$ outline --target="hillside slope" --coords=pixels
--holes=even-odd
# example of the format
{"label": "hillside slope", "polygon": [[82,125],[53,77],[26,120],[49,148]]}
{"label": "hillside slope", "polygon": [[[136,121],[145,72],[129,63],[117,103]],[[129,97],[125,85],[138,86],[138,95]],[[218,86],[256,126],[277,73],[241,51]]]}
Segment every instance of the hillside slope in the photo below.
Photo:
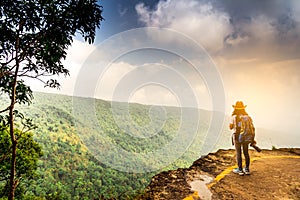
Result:
{"label": "hillside slope", "polygon": [[[18,106],[17,109],[33,120],[38,127],[34,132],[35,140],[41,145],[44,156],[40,159],[36,177],[27,189],[27,195],[37,196],[48,199],[101,199],[105,198],[126,199],[134,197],[146,187],[153,176],[162,170],[175,169],[179,167],[188,167],[199,155],[203,136],[207,130],[211,112],[200,110],[202,118],[195,139],[186,137],[186,141],[191,141],[191,145],[185,149],[183,154],[175,152],[176,160],[162,167],[153,161],[144,159],[141,155],[146,154],[167,145],[177,137],[177,130],[180,125],[180,108],[168,107],[164,110],[167,115],[161,116],[162,110],[152,106],[136,104],[129,104],[130,110],[131,123],[138,126],[129,126],[128,120],[123,119],[122,113],[112,113],[111,102],[96,99],[82,98],[75,98],[63,95],[40,93],[35,93],[33,104],[29,106]],[[115,152],[110,152],[106,143],[100,140],[102,136],[114,145],[137,156],[128,159]],[[90,101],[94,103],[93,111],[96,117],[95,125],[87,129],[86,125],[91,105],[85,103]],[[143,173],[120,171],[117,167],[124,166],[125,161],[131,165],[127,168],[138,166]],[[160,120],[164,122],[157,133],[154,126],[149,126],[152,119],[157,125]],[[78,100],[77,111],[81,112],[81,116],[76,118],[74,114],[74,100]],[[5,106],[8,100],[1,96],[0,107]],[[137,137],[151,131],[155,133],[150,137]],[[189,132],[188,128],[193,125],[191,120],[184,131]],[[109,159],[118,162],[114,165],[109,165]],[[97,157],[99,153],[103,153],[106,157]],[[122,119],[116,124],[115,117]],[[145,127],[142,133],[138,127]],[[157,170],[149,171],[150,167]],[[148,117],[150,110],[152,118]],[[94,141],[99,141],[98,145]],[[94,151],[93,147],[99,151]]]}
{"label": "hillside slope", "polygon": [[[33,119],[38,128],[34,132],[35,140],[41,144],[44,155],[39,162],[38,175],[27,190],[28,195],[33,195],[46,198],[71,199],[99,199],[108,198],[125,199],[134,197],[141,192],[149,183],[154,175],[166,170],[188,167],[201,155],[205,154],[203,150],[210,152],[222,148],[232,148],[230,139],[231,134],[226,125],[224,129],[219,132],[212,127],[210,134],[215,137],[207,137],[211,119],[213,113],[209,111],[185,108],[185,112],[190,113],[199,112],[200,120],[196,131],[190,128],[196,126],[193,114],[189,115],[183,126],[181,119],[181,109],[174,107],[164,107],[136,104],[129,104],[129,119],[123,116],[121,107],[113,112],[112,102],[97,99],[83,98],[76,98],[62,95],[43,93],[34,93],[35,98],[32,105],[18,106],[18,109],[28,117]],[[110,151],[111,144],[135,156],[127,158],[117,152]],[[262,131],[258,130],[258,135],[267,138],[273,134],[273,138],[277,138],[272,131]],[[153,159],[147,159],[142,156],[157,151],[163,152]],[[95,120],[88,128],[90,121],[88,117],[91,113],[95,115]],[[0,107],[6,104],[7,100],[0,96]],[[270,148],[272,144],[277,145],[273,139],[272,143],[266,143],[263,147]],[[115,102],[116,108],[123,103]],[[167,160],[171,153],[174,159]],[[257,142],[261,147],[261,141],[268,141],[264,139]],[[178,137],[179,127],[182,134]],[[202,145],[206,142],[205,146],[210,148],[205,149]],[[132,170],[135,166],[139,171]],[[177,142],[175,147],[173,141]],[[102,157],[97,156],[102,153]],[[74,105],[76,109],[74,114]],[[79,118],[76,114],[80,114]]]}

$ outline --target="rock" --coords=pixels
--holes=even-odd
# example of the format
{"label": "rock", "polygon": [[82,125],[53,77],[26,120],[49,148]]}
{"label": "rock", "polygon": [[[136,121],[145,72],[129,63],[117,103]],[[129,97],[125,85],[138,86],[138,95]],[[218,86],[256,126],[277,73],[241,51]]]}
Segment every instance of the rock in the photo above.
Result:
{"label": "rock", "polygon": [[[180,200],[184,199],[187,200],[200,199],[199,191],[193,191],[191,187],[191,183],[198,184],[197,180],[201,182],[201,178],[206,176],[215,178],[216,177],[227,169],[231,169],[236,163],[235,154],[235,150],[227,150],[221,149],[214,153],[209,153],[208,155],[204,156],[197,160],[188,168],[173,170],[162,172],[154,176],[151,182],[146,189],[144,194],[137,199],[158,200]],[[264,150],[260,153],[250,150],[250,156],[254,161],[266,158],[289,158],[289,155],[292,158],[300,157],[300,149],[296,148],[281,148],[283,149],[271,150]],[[230,199],[247,198],[239,194],[235,194],[235,190],[230,191],[227,189],[222,189],[222,183],[220,182],[214,186],[211,184],[211,190],[213,194],[212,199]],[[291,188],[291,192],[295,193],[295,195],[289,195],[293,197],[299,194],[300,184],[299,178],[294,178]],[[259,198],[254,190],[252,199]],[[276,177],[272,175],[268,180],[272,182],[272,179],[276,179]],[[241,178],[239,177],[232,174],[233,178]],[[249,176],[255,180],[254,174]],[[269,199],[267,194],[265,199]],[[260,176],[264,176],[264,174],[260,174]],[[268,192],[264,190],[264,194]],[[254,180],[253,184],[256,184]],[[276,194],[277,196],[281,194]]]}

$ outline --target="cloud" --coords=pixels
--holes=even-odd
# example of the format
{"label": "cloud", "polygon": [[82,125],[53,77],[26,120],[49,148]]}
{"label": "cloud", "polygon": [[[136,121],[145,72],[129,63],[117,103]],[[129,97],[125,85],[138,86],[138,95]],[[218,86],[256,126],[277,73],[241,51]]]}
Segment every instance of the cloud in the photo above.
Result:
{"label": "cloud", "polygon": [[75,38],[74,38],[71,46],[68,50],[67,52],[67,56],[66,60],[67,62],[70,61],[74,62],[78,64],[82,64],[96,47],[95,45],[91,45],[85,42],[79,40]]}
{"label": "cloud", "polygon": [[[253,40],[260,41],[273,40],[275,29],[272,25],[271,23],[272,21],[267,18],[263,15],[259,15],[261,16],[256,16],[255,18],[251,18],[242,20],[235,24],[233,24],[234,30],[230,36],[227,38],[232,40],[231,43],[237,45],[244,43],[253,42]],[[226,39],[225,42],[227,42]]]}
{"label": "cloud", "polygon": [[243,57],[246,59],[251,59],[258,58],[262,60],[269,60],[275,57],[279,60],[297,59],[300,48],[300,6],[298,1],[292,1],[268,0],[262,1],[258,0],[248,1],[238,1],[234,0],[222,1],[216,0],[212,1],[198,0],[160,0],[155,6],[151,8],[142,3],[137,4],[135,8],[141,22],[146,26],[153,26],[173,29],[189,36],[202,45],[213,56],[222,56],[231,59],[234,57]]}
{"label": "cloud", "polygon": [[295,1],[291,1],[291,8],[293,15],[293,17],[299,24],[300,20],[300,2],[296,0]]}
{"label": "cloud", "polygon": [[[52,76],[51,78],[57,79],[61,85],[60,91],[55,88],[44,87],[43,83],[35,79],[25,79],[26,83],[30,85],[32,90],[37,91],[53,93],[58,93],[72,95],[73,92],[76,79],[77,76],[83,63],[85,62],[89,55],[93,52],[96,47],[95,45],[91,45],[75,38],[73,38],[73,42],[72,44],[67,51],[67,55],[66,60],[63,60],[62,62],[65,68],[69,70],[70,74],[70,76]],[[44,80],[46,80],[50,77],[45,77],[48,78]]]}
{"label": "cloud", "polygon": [[297,0],[290,0],[286,1],[278,0],[246,0],[242,1],[236,0],[228,0],[224,1],[220,0],[210,0],[215,8],[224,12],[228,14],[233,22],[235,24],[246,19],[252,19],[262,15],[269,19],[276,19],[280,16],[284,15],[289,12],[292,11],[295,6],[294,4],[299,4]]}
{"label": "cloud", "polygon": [[214,9],[210,3],[202,3],[198,1],[194,0],[189,1],[181,0],[170,0],[166,1],[159,1],[155,8],[151,10],[142,3],[136,5],[136,10],[139,16],[139,20],[147,26],[152,26],[159,27],[170,28],[185,34],[192,38],[198,42],[211,51],[216,51],[222,48],[223,44],[224,36],[230,34],[231,30],[229,16],[225,13]]}
{"label": "cloud", "polygon": [[[96,89],[95,93],[95,97],[108,100],[112,100],[114,95],[115,89],[124,76],[129,73],[137,67],[128,63],[123,62],[120,62],[116,63],[112,63],[107,69],[101,77],[100,76],[97,84],[98,86]],[[115,101],[119,101],[118,99]]]}
{"label": "cloud", "polygon": [[176,106],[180,106],[180,102],[178,102],[178,100],[176,96],[176,94],[174,94],[166,88],[163,87],[159,85],[149,85],[141,88],[135,91],[130,98],[130,102],[136,102],[146,104],[157,105]]}
{"label": "cloud", "polygon": [[97,98],[116,101],[129,102],[135,102],[152,105],[165,105],[172,106],[197,107],[209,109],[211,107],[209,91],[208,91],[204,82],[199,75],[188,73],[181,68],[175,67],[174,69],[174,64],[160,63],[145,63],[141,65],[135,65],[122,61],[118,61],[111,64],[98,80],[94,96]]}
{"label": "cloud", "polygon": [[88,58],[92,52],[96,49],[96,45],[91,45],[85,42],[78,40],[74,38],[72,45],[68,50],[67,52],[67,56],[65,61],[63,61],[63,65],[70,71],[70,76],[66,77],[60,77],[59,79],[61,83],[62,87],[58,92],[61,93],[71,95],[73,94],[75,82],[76,82],[76,78],[81,68],[84,63]]}
{"label": "cloud", "polygon": [[214,6],[219,9],[227,13],[230,17],[233,32],[225,39],[226,46],[222,52],[223,56],[229,56],[230,59],[235,57],[240,59],[240,57],[250,59],[257,58],[261,60],[269,61],[274,59],[281,60],[297,59],[300,56],[295,52],[300,52],[300,25],[299,21],[300,17],[300,7],[298,1],[286,1],[272,0],[260,1],[256,0],[250,1],[241,1],[229,0],[227,1],[214,1]]}

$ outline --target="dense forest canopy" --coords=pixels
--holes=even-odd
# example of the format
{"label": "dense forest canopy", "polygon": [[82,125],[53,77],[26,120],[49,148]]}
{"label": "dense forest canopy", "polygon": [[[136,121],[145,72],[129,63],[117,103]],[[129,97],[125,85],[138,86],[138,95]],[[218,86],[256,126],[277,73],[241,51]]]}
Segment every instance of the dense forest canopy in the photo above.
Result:
{"label": "dense forest canopy", "polygon": [[[62,199],[88,199],[104,197],[109,198],[114,197],[120,199],[124,199],[138,195],[149,183],[153,175],[162,170],[171,169],[175,169],[179,167],[187,167],[198,157],[201,147],[201,138],[208,128],[210,113],[207,111],[201,111],[203,122],[200,126],[197,134],[197,138],[183,155],[179,155],[176,161],[155,171],[142,173],[127,172],[123,172],[117,169],[117,166],[109,166],[90,149],[88,143],[82,141],[81,137],[84,131],[78,124],[85,122],[80,119],[74,117],[72,110],[74,98],[68,96],[39,93],[35,93],[35,98],[31,107],[22,106],[19,107],[23,112],[30,116],[38,127],[35,131],[34,139],[42,146],[43,151],[43,155],[38,163],[37,175],[27,189],[25,195],[49,198],[56,196]],[[137,157],[130,161],[139,163],[141,160],[138,155],[156,150],[166,145],[175,138],[180,124],[180,108],[170,107],[166,107],[166,121],[159,133],[149,138],[144,139],[131,137],[120,128],[127,124],[126,120],[122,126],[115,123],[111,108],[111,103],[103,100],[94,100],[96,107],[98,123],[95,128],[100,126],[102,133],[115,144],[127,151],[136,153]],[[151,106],[136,104],[129,104],[131,118],[137,123],[141,125],[147,125],[149,122],[149,109]],[[89,133],[90,140],[97,138],[97,132]],[[124,158],[120,157],[118,160],[121,166],[124,162]],[[82,107],[82,113],[87,112],[88,108]],[[80,98],[80,101],[88,101],[91,99],[85,98]],[[159,120],[160,115],[156,115],[156,120]],[[98,148],[105,151],[99,144]],[[0,102],[6,102],[2,98]],[[154,166],[160,163],[152,163]],[[109,156],[118,156],[112,154]]]}

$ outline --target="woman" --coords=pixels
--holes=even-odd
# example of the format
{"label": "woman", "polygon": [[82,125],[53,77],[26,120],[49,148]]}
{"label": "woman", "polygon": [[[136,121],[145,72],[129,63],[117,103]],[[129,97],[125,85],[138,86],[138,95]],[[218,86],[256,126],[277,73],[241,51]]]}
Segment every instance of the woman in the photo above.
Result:
{"label": "woman", "polygon": [[[245,175],[250,175],[249,164],[250,166],[250,158],[248,150],[249,148],[249,142],[239,142],[238,137],[239,139],[239,127],[236,125],[239,123],[239,119],[244,116],[248,116],[248,115],[245,110],[246,106],[244,105],[242,101],[237,101],[235,105],[233,105],[234,110],[232,114],[231,119],[229,126],[230,130],[234,129],[233,137],[233,141],[235,146],[236,152],[237,164],[238,162],[238,168],[234,169],[233,172],[242,175],[247,174]],[[242,150],[245,158],[245,167],[243,171],[242,162]]]}

